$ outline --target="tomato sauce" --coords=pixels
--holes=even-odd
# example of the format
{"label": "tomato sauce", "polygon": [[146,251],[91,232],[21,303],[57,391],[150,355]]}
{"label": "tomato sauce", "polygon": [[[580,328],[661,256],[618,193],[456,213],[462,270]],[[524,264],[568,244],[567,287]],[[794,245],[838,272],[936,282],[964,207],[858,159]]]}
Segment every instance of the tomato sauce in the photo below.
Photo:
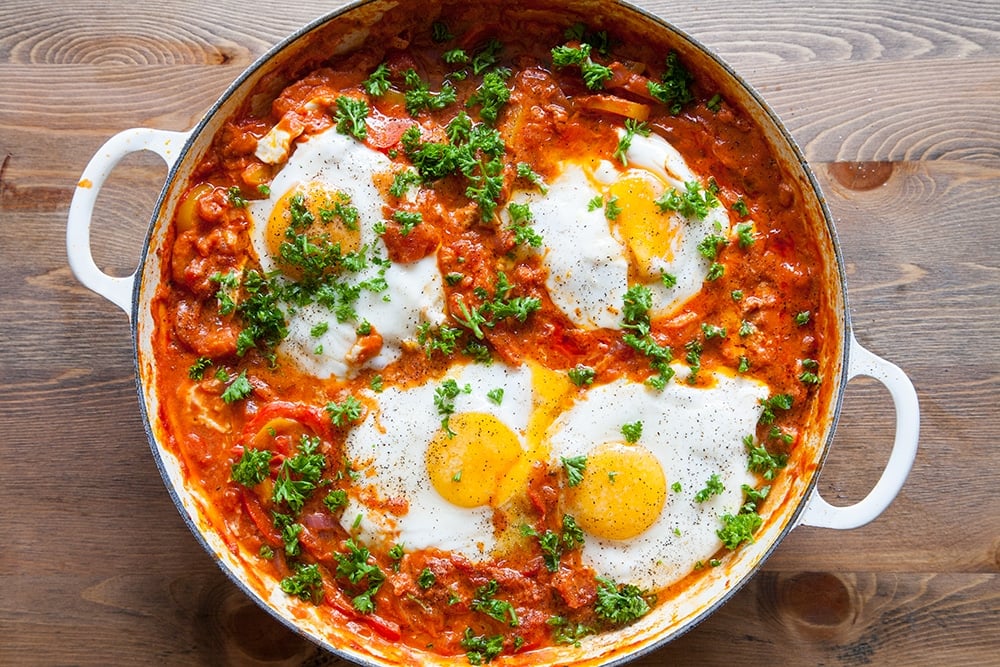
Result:
{"label": "tomato sauce", "polygon": [[[181,460],[187,479],[207,498],[211,523],[233,550],[276,586],[296,577],[307,584],[291,594],[328,611],[332,624],[349,619],[387,640],[446,655],[475,652],[473,637],[497,637],[505,654],[577,639],[568,629],[599,631],[611,626],[593,610],[599,584],[576,549],[567,549],[553,570],[535,543],[483,562],[435,549],[408,551],[404,557],[374,546],[354,560],[370,573],[353,579],[343,564],[355,538],[341,524],[332,492],[351,490],[356,472],[344,452],[351,419],[339,423],[325,405],[340,405],[360,387],[416,385],[438,376],[450,360],[416,346],[380,372],[363,365],[383,344],[377,329],[360,338],[358,374],[318,381],[275,352],[279,339],[240,340],[250,327],[244,310],[225,307],[220,276],[244,276],[231,295],[238,304],[252,298],[245,275],[262,269],[250,239],[247,200],[260,199],[280,167],[256,156],[259,142],[277,125],[297,141],[336,126],[335,99],[344,96],[368,101],[365,144],[403,169],[413,163],[405,145],[408,130],[419,128],[422,142],[446,142],[446,126],[462,111],[481,124],[486,104],[469,104],[485,75],[448,52],[462,48],[468,58],[495,40],[503,45],[490,68],[504,67],[510,97],[488,126],[498,129],[504,144],[494,201],[498,212],[515,187],[526,187],[516,166],[525,162],[543,182],[557,175],[564,156],[614,154],[624,118],[632,118],[671,143],[712,189],[735,223],[753,221],[753,242],[743,247],[733,235],[717,255],[724,272],[672,314],[651,319],[651,336],[681,361],[693,342],[699,344],[701,369],[742,369],[790,400],[755,435],[774,454],[794,455],[798,434],[816,406],[816,385],[803,380],[802,360],[817,360],[820,375],[828,357],[820,255],[795,190],[779,170],[764,138],[745,111],[725,101],[713,102],[717,87],[702,71],[690,69],[690,96],[677,111],[651,97],[648,81],[661,81],[665,54],[611,33],[607,54],[593,41],[590,59],[609,68],[609,78],[596,90],[587,86],[577,67],[554,67],[552,47],[582,48],[581,33],[567,37],[565,24],[520,19],[502,25],[484,21],[473,7],[446,21],[448,37],[436,42],[429,25],[407,26],[330,61],[291,64],[283,74],[289,82],[268,106],[255,99],[227,122],[201,160],[167,236],[162,285],[154,302],[160,403],[171,449]],[[383,240],[390,262],[411,263],[436,253],[441,276],[459,276],[445,285],[448,324],[460,332],[460,344],[476,342],[497,362],[516,364],[527,358],[555,372],[590,366],[604,383],[623,376],[641,382],[650,376],[650,359],[626,344],[621,329],[583,329],[561,312],[546,290],[547,273],[538,254],[521,252],[513,235],[468,194],[470,180],[454,172],[418,185],[416,198],[404,208],[422,213],[422,223],[406,231],[387,204]],[[507,317],[475,337],[457,323],[461,307],[480,307],[495,288],[498,266],[503,268],[514,293],[537,300],[537,308],[523,320]],[[559,471],[537,464],[523,495],[535,531],[559,531],[564,480]],[[314,492],[295,508],[274,494],[287,463],[307,441],[323,461]],[[405,92],[407,71],[415,72],[435,95],[448,81],[458,101],[410,113]],[[516,616],[484,614],[478,603],[493,581]],[[237,481],[235,470],[248,450],[270,452],[257,477]],[[363,83],[382,64],[390,87],[377,97]],[[684,590],[682,582],[645,598],[654,605]],[[404,515],[406,499],[381,498],[382,509]],[[702,326],[707,321],[727,330],[725,337],[707,339]],[[305,579],[306,566],[317,566],[318,579]],[[392,179],[373,175],[384,192]],[[694,569],[689,577],[706,576],[711,568]]]}

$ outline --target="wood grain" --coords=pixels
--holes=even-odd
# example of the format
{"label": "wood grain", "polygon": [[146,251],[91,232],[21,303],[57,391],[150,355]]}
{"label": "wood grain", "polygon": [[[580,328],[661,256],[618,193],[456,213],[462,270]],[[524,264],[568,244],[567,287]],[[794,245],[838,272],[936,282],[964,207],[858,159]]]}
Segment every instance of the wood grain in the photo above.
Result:
{"label": "wood grain", "polygon": [[[921,449],[903,492],[878,520],[853,532],[800,528],[789,534],[756,577],[704,623],[636,665],[1000,665],[1000,493],[1000,453],[992,435],[1000,431],[1000,350],[994,335],[1000,316],[1000,212],[1000,6],[990,0],[934,2],[700,2],[639,2],[715,50],[760,91],[785,122],[812,164],[834,215],[849,282],[851,315],[860,343],[900,365],[914,381],[921,398]],[[178,516],[151,457],[137,406],[128,320],[122,312],[77,284],[66,264],[64,230],[69,200],[86,160],[115,132],[134,126],[189,130],[242,69],[292,30],[334,6],[292,2],[166,0],[158,3],[6,0],[0,13],[0,399],[0,608],[0,665],[343,665],[260,610],[217,569]],[[857,502],[880,475],[893,434],[893,407],[887,392],[875,382],[859,378],[848,386],[838,432],[818,488],[834,505]],[[100,195],[93,237],[98,264],[124,276],[135,264],[165,169],[153,155],[132,155],[119,166]]]}

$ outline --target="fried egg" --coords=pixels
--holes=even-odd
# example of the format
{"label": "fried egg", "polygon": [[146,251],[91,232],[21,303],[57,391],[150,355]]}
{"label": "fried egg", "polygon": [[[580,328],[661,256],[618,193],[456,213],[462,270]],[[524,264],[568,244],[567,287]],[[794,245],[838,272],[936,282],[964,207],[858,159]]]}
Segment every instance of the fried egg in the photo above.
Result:
{"label": "fried egg", "polygon": [[344,254],[353,253],[358,261],[341,275],[351,302],[344,305],[344,297],[339,293],[331,300],[284,308],[289,332],[277,349],[305,371],[321,379],[349,376],[363,365],[381,369],[399,357],[423,321],[436,325],[444,321],[444,291],[435,253],[410,264],[391,263],[374,225],[383,220],[383,198],[373,181],[373,175],[391,171],[391,162],[383,155],[331,128],[301,141],[271,183],[269,198],[250,202],[251,240],[264,272],[281,271],[291,280],[301,279],[303,270],[282,260],[282,246],[290,240],[286,230],[310,229],[309,235],[322,234]]}
{"label": "fried egg", "polygon": [[[625,379],[591,388],[552,423],[548,436],[552,465],[558,466],[563,459],[586,457],[582,478],[577,486],[567,487],[566,510],[585,532],[582,560],[603,577],[653,590],[667,586],[689,573],[699,561],[707,562],[723,544],[717,535],[723,513],[737,514],[743,500],[742,485],[757,484],[748,469],[748,456],[741,438],[754,432],[761,410],[759,401],[769,395],[767,386],[754,380],[714,372],[710,386],[698,387],[671,381],[662,393]],[[725,490],[699,503],[695,499],[696,493],[705,488],[715,474]],[[623,425],[641,423],[641,434],[633,443],[623,435]]]}
{"label": "fried egg", "polygon": [[[366,391],[366,399],[379,407],[351,430],[346,440],[346,454],[355,470],[355,479],[341,520],[343,527],[364,541],[389,547],[400,542],[408,550],[434,548],[455,551],[477,561],[487,558],[496,545],[493,522],[494,509],[503,505],[515,490],[524,487],[520,474],[528,450],[528,435],[533,404],[532,372],[527,366],[511,367],[496,363],[488,365],[470,364],[452,369],[445,377],[412,387],[390,387],[379,393]],[[446,420],[439,409],[443,401],[453,407]],[[442,398],[449,383],[454,388],[449,399]]]}
{"label": "fried egg", "polygon": [[[644,283],[653,291],[653,315],[668,314],[700,291],[711,262],[699,252],[698,246],[709,234],[728,236],[731,222],[723,206],[712,207],[704,219],[659,210],[654,200],[674,188],[683,194],[686,181],[705,181],[691,170],[681,155],[667,140],[655,134],[635,134],[622,162],[596,158],[563,161],[559,174],[550,181],[546,192],[521,190],[512,194],[511,201],[529,206],[533,217],[533,226],[546,242],[541,261],[549,271],[546,286],[555,305],[578,326],[589,328],[612,328],[620,326],[620,308],[629,285]],[[665,284],[663,276],[670,276],[671,287]]]}

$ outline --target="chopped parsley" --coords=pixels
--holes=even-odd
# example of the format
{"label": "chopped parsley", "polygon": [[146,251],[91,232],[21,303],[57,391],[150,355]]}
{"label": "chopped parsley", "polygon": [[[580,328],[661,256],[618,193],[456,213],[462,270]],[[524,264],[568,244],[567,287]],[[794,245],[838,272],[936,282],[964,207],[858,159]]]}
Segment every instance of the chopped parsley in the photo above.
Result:
{"label": "chopped parsley", "polygon": [[319,323],[315,325],[310,329],[310,333],[311,337],[316,338],[323,336],[329,329],[329,323],[324,321]]}
{"label": "chopped parsley", "polygon": [[534,221],[533,215],[528,205],[513,202],[508,205],[507,210],[510,216],[511,223],[509,228],[513,231],[515,238],[515,242],[519,245],[529,245],[532,247],[537,248],[541,246],[543,242],[543,237],[530,225]]}
{"label": "chopped parsley", "polygon": [[668,190],[654,202],[661,212],[674,211],[688,218],[696,218],[702,220],[706,217],[711,209],[719,205],[719,201],[711,189],[706,189],[696,180],[684,182],[684,192],[678,191],[675,187]]}
{"label": "chopped parsley", "polygon": [[571,382],[579,387],[592,384],[595,381],[596,373],[594,369],[585,365],[580,364],[568,370],[567,374]]}
{"label": "chopped parsley", "polygon": [[430,569],[425,567],[421,572],[417,579],[417,582],[420,587],[425,590],[433,586],[436,581],[436,576]]}
{"label": "chopped parsley", "polygon": [[296,567],[295,573],[281,580],[280,587],[283,592],[317,604],[323,599],[323,585],[322,578],[317,564],[307,564],[299,563]]}
{"label": "chopped parsley", "polygon": [[331,490],[323,500],[324,505],[332,512],[336,512],[346,506],[348,499],[347,492],[343,489],[334,489],[336,490]]}
{"label": "chopped parsley", "polygon": [[558,571],[561,557],[564,552],[576,548],[584,543],[584,534],[572,515],[564,514],[562,521],[562,530],[560,534],[550,530],[540,533],[527,524],[521,524],[521,533],[528,537],[533,537],[537,539],[543,555],[543,561],[550,572]]}
{"label": "chopped parsley", "polygon": [[718,474],[712,474],[708,481],[706,482],[706,486],[695,494],[694,498],[695,502],[701,503],[706,501],[713,496],[718,495],[724,492],[725,488],[721,481]]}
{"label": "chopped parsley", "polygon": [[580,639],[594,633],[593,629],[583,624],[577,623],[573,623],[561,616],[553,616],[545,621],[552,629],[552,635],[553,641],[557,644],[568,644],[580,648]]}
{"label": "chopped parsley", "polygon": [[599,90],[604,88],[604,84],[612,75],[612,70],[608,67],[594,62],[590,57],[592,46],[583,42],[579,47],[572,47],[564,45],[554,47],[551,52],[553,65],[558,68],[574,66],[579,67],[582,77],[587,88],[591,90]]}
{"label": "chopped parsley", "polygon": [[500,110],[504,107],[510,98],[511,91],[505,83],[511,74],[511,70],[504,68],[497,68],[485,74],[480,85],[467,101],[466,106],[470,108],[478,105],[480,108],[479,117],[492,124],[496,123]]}
{"label": "chopped parsley", "polygon": [[413,125],[403,133],[401,140],[403,150],[416,168],[423,182],[433,182],[451,174],[459,174],[465,177],[467,185],[465,194],[479,206],[482,220],[487,221],[493,219],[503,187],[503,156],[506,149],[503,139],[497,130],[483,123],[472,124],[464,110],[450,122],[446,129],[450,143],[422,142],[419,128]]}
{"label": "chopped parsley", "polygon": [[228,386],[223,392],[221,396],[225,403],[230,404],[248,397],[253,392],[253,387],[247,377],[246,370],[243,370]]}
{"label": "chopped parsley", "polygon": [[461,295],[456,299],[459,313],[451,315],[453,319],[472,333],[479,340],[486,338],[483,328],[493,328],[498,321],[508,318],[513,318],[522,323],[526,321],[529,315],[541,308],[541,300],[536,297],[517,296],[511,297],[513,286],[504,272],[500,271],[497,275],[493,297],[490,301],[489,294],[484,288],[477,288],[473,293],[483,302],[479,305],[470,307]]}
{"label": "chopped parsley", "polygon": [[722,264],[714,261],[710,266],[705,279],[709,281],[714,281],[722,277],[725,273],[725,266]]}
{"label": "chopped parsley", "polygon": [[627,443],[636,443],[641,437],[643,429],[643,425],[642,421],[637,421],[623,424],[620,430]]}
{"label": "chopped parsley", "polygon": [[628,166],[628,161],[626,155],[636,134],[646,137],[650,135],[651,131],[646,122],[628,118],[624,123],[625,130],[620,138],[616,149],[613,154],[613,157],[619,160],[623,166]]}
{"label": "chopped parsley", "polygon": [[536,186],[542,194],[548,193],[548,188],[543,181],[541,176],[535,172],[529,163],[525,162],[519,162],[516,166],[517,177],[523,179]]}
{"label": "chopped parsley", "polygon": [[765,486],[758,490],[744,483],[741,487],[745,496],[745,503],[742,510],[756,512],[758,507],[766,498],[770,491],[770,486]]}
{"label": "chopped parsley", "polygon": [[502,387],[498,387],[491,390],[487,393],[487,398],[492,402],[497,405],[501,405],[504,397],[504,390]]}
{"label": "chopped parsley", "polygon": [[701,356],[703,349],[702,343],[696,339],[691,339],[685,346],[686,354],[685,358],[690,367],[690,372],[687,378],[687,382],[693,385],[697,380],[697,376],[701,367]]}
{"label": "chopped parsley", "polygon": [[239,461],[233,464],[231,471],[231,476],[233,480],[242,485],[249,488],[257,485],[269,476],[272,454],[270,450],[260,450],[250,447],[245,447]]}
{"label": "chopped parsley", "polygon": [[741,512],[735,515],[726,513],[722,518],[724,526],[716,532],[726,548],[733,550],[737,548],[742,544],[754,542],[753,534],[762,524],[762,518],[755,512]]}
{"label": "chopped parsley", "polygon": [[442,417],[441,424],[442,428],[449,437],[454,437],[455,433],[449,426],[449,418],[454,413],[455,407],[455,400],[461,393],[471,394],[471,385],[466,384],[464,387],[460,387],[455,379],[449,378],[435,389],[434,398],[434,403],[437,409],[438,414]]}
{"label": "chopped parsley", "polygon": [[745,356],[742,355],[739,357],[737,371],[740,373],[746,373],[750,368],[750,363],[749,359]]}
{"label": "chopped parsley", "polygon": [[583,479],[583,474],[586,468],[587,460],[587,456],[582,455],[574,457],[562,457],[561,462],[566,474],[569,487],[574,487],[580,484]]}
{"label": "chopped parsley", "polygon": [[741,337],[746,337],[751,335],[756,332],[756,328],[751,321],[743,320],[741,324],[740,328],[738,332]]}
{"label": "chopped parsley", "polygon": [[202,380],[204,376],[204,372],[212,365],[212,360],[207,357],[203,356],[196,359],[189,367],[188,372],[188,376],[191,380],[198,381]]}
{"label": "chopped parsley", "polygon": [[405,196],[410,187],[420,184],[420,175],[414,171],[408,169],[395,174],[389,189],[389,193],[396,198],[401,198]]}
{"label": "chopped parsley", "polygon": [[406,89],[404,95],[406,110],[411,116],[415,117],[423,110],[440,110],[455,102],[457,97],[457,91],[450,83],[445,82],[438,93],[431,92],[429,83],[422,80],[419,75],[414,69],[410,68],[404,72],[404,84]]}
{"label": "chopped parsley", "polygon": [[400,543],[395,543],[386,553],[393,562],[392,567],[394,571],[399,571],[401,561],[405,554],[404,545]]}
{"label": "chopped parsley", "polygon": [[322,222],[329,223],[339,217],[343,226],[347,229],[355,231],[359,229],[358,224],[360,214],[357,208],[351,204],[351,200],[350,196],[343,192],[336,192],[336,199],[330,209],[320,209],[319,212]]}
{"label": "chopped parsley", "polygon": [[630,623],[640,618],[650,611],[650,606],[645,592],[633,585],[620,585],[609,579],[597,576],[597,598],[594,609],[597,616],[617,625],[622,625]]}
{"label": "chopped parsley", "polygon": [[821,383],[822,379],[819,375],[811,371],[805,370],[797,377],[803,384],[812,385],[817,385]]}
{"label": "chopped parsley", "polygon": [[339,133],[349,135],[359,140],[364,140],[367,136],[367,128],[366,119],[370,110],[366,100],[344,96],[339,96],[336,101],[337,110],[334,115],[336,122],[336,129]]}
{"label": "chopped parsley", "polygon": [[442,58],[445,63],[463,65],[470,62],[470,58],[466,52],[466,51],[460,48],[454,48],[446,51],[442,54]]}
{"label": "chopped parsley", "polygon": [[654,389],[662,391],[675,373],[669,365],[673,358],[671,347],[659,344],[652,336],[648,311],[652,305],[652,291],[644,285],[635,285],[627,290],[624,296],[622,312],[623,318],[622,328],[628,332],[623,335],[623,342],[650,359],[650,367],[657,373],[646,381]]}
{"label": "chopped parsley", "polygon": [[352,395],[350,395],[340,403],[334,402],[330,402],[326,405],[325,410],[329,415],[333,424],[338,427],[343,426],[360,419],[363,411],[363,406],[359,400]]}
{"label": "chopped parsley", "polygon": [[714,234],[707,235],[696,247],[701,255],[710,260],[714,260],[717,258],[720,246],[728,245],[728,241],[725,237]]}
{"label": "chopped parsley", "polygon": [[609,198],[605,204],[605,216],[608,220],[612,221],[616,220],[621,213],[622,209],[618,202],[618,197],[616,195]]}
{"label": "chopped parsley", "polygon": [[445,42],[454,39],[454,35],[450,31],[446,24],[440,21],[435,21],[431,27],[433,41],[437,43]]}
{"label": "chopped parsley", "polygon": [[317,451],[321,440],[318,436],[311,438],[303,434],[297,453],[283,461],[272,490],[272,499],[275,504],[283,503],[295,514],[301,511],[306,501],[319,482],[325,463],[325,456]]}
{"label": "chopped parsley", "polygon": [[666,59],[666,67],[659,82],[650,79],[647,85],[650,96],[667,106],[671,114],[676,115],[681,111],[684,105],[692,101],[694,97],[690,90],[690,84],[694,78],[681,63],[676,53],[671,50]]}
{"label": "chopped parsley", "polygon": [[231,293],[238,289],[239,285],[239,277],[235,270],[228,273],[224,274],[219,272],[213,273],[209,278],[210,281],[219,284],[219,289],[215,294],[218,304],[219,314],[224,316],[232,313],[238,307]]}
{"label": "chopped parsley", "polygon": [[702,323],[701,326],[702,331],[706,340],[709,340],[713,338],[725,338],[727,334],[726,328],[711,324],[706,323]]}
{"label": "chopped parsley", "polygon": [[592,199],[588,201],[587,206],[588,211],[592,212],[599,209],[603,206],[603,197],[600,195],[595,195]]}
{"label": "chopped parsley", "polygon": [[368,549],[357,544],[353,539],[348,539],[345,545],[348,550],[345,554],[339,552],[334,554],[337,564],[336,573],[338,577],[346,579],[356,586],[363,583],[363,592],[353,597],[352,604],[362,614],[372,613],[374,609],[373,597],[381,587],[385,579],[385,575],[377,564],[369,563],[370,553]]}
{"label": "chopped parsley", "polygon": [[301,545],[299,541],[299,536],[303,529],[302,525],[295,522],[293,517],[289,515],[277,512],[272,513],[274,521],[275,527],[281,531],[281,538],[284,544],[285,554],[289,556],[298,556],[301,552]]}
{"label": "chopped parsley", "polygon": [[462,333],[461,329],[444,325],[432,330],[430,323],[424,322],[418,327],[417,334],[418,343],[423,347],[429,359],[436,351],[446,356],[454,352],[457,346],[456,342]]}
{"label": "chopped parsley", "polygon": [[499,40],[493,39],[489,39],[474,55],[471,62],[473,74],[477,76],[490,67],[494,66],[499,60],[499,52],[503,49],[503,45]]}
{"label": "chopped parsley", "polygon": [[507,623],[512,627],[519,626],[519,620],[513,605],[509,602],[494,597],[500,588],[497,581],[491,579],[488,583],[477,588],[470,606],[472,610],[481,612],[498,621]]}
{"label": "chopped parsley", "polygon": [[745,201],[742,196],[736,200],[731,207],[733,211],[737,213],[740,217],[745,217],[749,215],[749,210],[747,205]]}
{"label": "chopped parsley", "polygon": [[803,326],[809,323],[811,318],[811,312],[807,310],[799,312],[795,316],[795,323],[799,326]]}
{"label": "chopped parsley", "polygon": [[475,635],[471,627],[467,627],[460,644],[466,651],[466,656],[470,665],[480,665],[490,662],[502,653],[504,637],[500,634],[492,636],[480,635]]}
{"label": "chopped parsley", "polygon": [[790,410],[793,404],[793,400],[791,396],[786,394],[776,394],[760,401],[763,408],[759,421],[762,424],[770,424],[775,421],[776,415],[774,409]]}
{"label": "chopped parsley", "polygon": [[753,435],[748,435],[743,438],[743,442],[749,454],[749,460],[748,469],[752,472],[760,474],[767,480],[773,480],[778,470],[784,468],[787,463],[787,456],[783,454],[778,454],[774,455],[768,452],[763,443],[755,445]]}
{"label": "chopped parsley", "polygon": [[722,95],[717,93],[705,103],[707,108],[714,113],[718,112],[721,108],[723,100]]}
{"label": "chopped parsley", "polygon": [[390,71],[386,63],[381,63],[369,76],[361,85],[367,93],[374,97],[379,97],[388,92],[391,86],[389,79]]}
{"label": "chopped parsley", "polygon": [[740,248],[748,248],[755,242],[756,238],[755,234],[753,231],[753,225],[750,223],[739,223],[736,228],[737,235]]}
{"label": "chopped parsley", "polygon": [[239,186],[233,186],[228,189],[227,194],[229,203],[236,208],[245,208],[247,204],[247,200],[243,196]]}
{"label": "chopped parsley", "polygon": [[409,235],[416,226],[420,224],[423,220],[421,212],[413,212],[398,210],[393,213],[393,218],[400,226],[400,231],[403,236]]}

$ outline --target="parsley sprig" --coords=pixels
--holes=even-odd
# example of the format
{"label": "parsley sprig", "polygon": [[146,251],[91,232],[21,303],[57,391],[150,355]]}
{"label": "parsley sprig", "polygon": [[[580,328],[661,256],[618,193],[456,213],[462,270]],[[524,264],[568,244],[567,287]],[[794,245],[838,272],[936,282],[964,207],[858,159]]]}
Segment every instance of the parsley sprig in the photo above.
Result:
{"label": "parsley sprig", "polygon": [[310,495],[318,486],[322,472],[326,464],[324,455],[318,451],[321,439],[317,436],[310,437],[303,434],[297,453],[283,461],[272,489],[272,500],[276,505],[284,504],[295,516],[301,511]]}
{"label": "parsley sprig", "polygon": [[688,218],[695,218],[702,220],[706,217],[711,209],[719,206],[719,201],[711,188],[705,188],[696,180],[684,182],[684,192],[678,191],[675,187],[668,190],[654,202],[662,212],[675,211]]}
{"label": "parsley sprig", "polygon": [[673,116],[681,112],[684,106],[694,100],[694,96],[690,90],[690,86],[693,81],[693,77],[680,61],[676,52],[671,51],[666,58],[666,66],[659,82],[650,79],[647,85],[649,93],[657,100],[667,106]]}
{"label": "parsley sprig", "polygon": [[649,314],[652,304],[652,291],[644,285],[635,285],[627,290],[623,300],[622,317],[622,328],[628,332],[623,335],[623,342],[650,359],[650,367],[657,373],[646,381],[654,389],[662,391],[673,376],[675,371],[669,365],[673,358],[671,347],[659,344],[652,336]]}
{"label": "parsley sprig", "polygon": [[564,514],[562,520],[562,529],[560,533],[550,530],[545,530],[542,534],[527,524],[521,524],[521,533],[526,536],[536,538],[543,554],[543,561],[550,572],[558,572],[560,560],[564,552],[575,548],[584,544],[584,533],[576,522],[574,517],[568,514]]}
{"label": "parsley sprig", "polygon": [[470,306],[460,294],[456,300],[458,312],[451,315],[456,322],[471,332],[478,340],[485,339],[485,329],[493,328],[500,321],[511,318],[523,323],[530,315],[541,307],[541,301],[538,297],[512,296],[513,286],[504,272],[500,271],[497,275],[494,292],[492,298],[484,288],[478,288],[473,292],[480,302],[477,306]]}
{"label": "parsley sprig", "polygon": [[339,552],[334,554],[337,564],[336,573],[338,577],[346,579],[355,586],[362,585],[364,590],[352,598],[352,605],[363,614],[373,613],[375,607],[373,597],[380,589],[385,580],[385,575],[377,564],[369,563],[370,553],[368,549],[356,543],[352,538],[345,543],[348,552]]}
{"label": "parsley sprig", "polygon": [[513,605],[508,601],[496,598],[495,596],[499,590],[499,586],[496,580],[490,580],[487,584],[478,587],[470,606],[472,610],[481,612],[498,621],[507,623],[512,627],[519,626],[519,620]]}
{"label": "parsley sprig", "polygon": [[624,128],[624,132],[620,138],[616,149],[613,154],[613,157],[619,160],[623,166],[628,166],[627,153],[636,134],[645,137],[650,135],[651,131],[646,122],[629,118],[625,120]]}
{"label": "parsley sprig", "polygon": [[467,180],[466,195],[479,206],[482,220],[487,221],[493,218],[502,192],[505,146],[504,142],[498,131],[483,123],[472,123],[467,114],[463,111],[450,122],[446,128],[450,143],[424,142],[417,126],[410,126],[401,137],[402,148],[415,167],[424,183],[430,183],[453,174],[461,175]]}
{"label": "parsley sprig", "polygon": [[624,625],[632,622],[643,616],[650,611],[650,599],[655,602],[655,596],[648,595],[636,586],[630,584],[620,585],[609,579],[598,576],[597,599],[594,609],[598,617],[602,618],[616,625]]}
{"label": "parsley sprig", "polygon": [[592,47],[587,43],[581,43],[579,47],[572,47],[568,45],[562,45],[554,47],[551,52],[553,65],[558,68],[575,66],[579,68],[586,87],[591,90],[599,90],[604,88],[604,83],[612,77],[612,70],[608,67],[595,62],[590,58]]}

